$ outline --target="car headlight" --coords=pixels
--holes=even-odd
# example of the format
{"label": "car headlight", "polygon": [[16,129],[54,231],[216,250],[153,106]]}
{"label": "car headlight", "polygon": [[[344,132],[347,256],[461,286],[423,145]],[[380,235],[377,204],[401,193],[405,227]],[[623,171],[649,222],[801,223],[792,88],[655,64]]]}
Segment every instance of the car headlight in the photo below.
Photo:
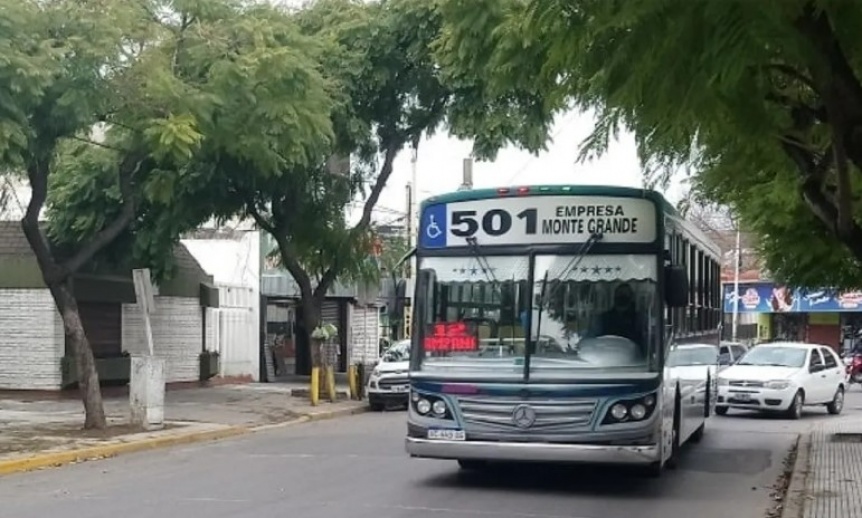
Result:
{"label": "car headlight", "polygon": [[371,377],[376,378],[380,376],[380,372],[378,368],[374,368],[371,374]]}
{"label": "car headlight", "polygon": [[729,381],[727,378],[723,378],[719,377],[718,380],[718,386],[727,386],[729,385]]}
{"label": "car headlight", "polygon": [[791,384],[788,380],[772,380],[765,383],[764,386],[769,389],[778,390],[783,390],[789,388]]}

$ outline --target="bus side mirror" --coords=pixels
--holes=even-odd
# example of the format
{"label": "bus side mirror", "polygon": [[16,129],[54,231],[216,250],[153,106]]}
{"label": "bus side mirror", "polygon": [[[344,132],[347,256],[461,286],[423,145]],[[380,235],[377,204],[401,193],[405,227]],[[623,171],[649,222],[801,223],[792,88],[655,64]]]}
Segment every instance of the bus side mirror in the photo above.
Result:
{"label": "bus side mirror", "polygon": [[671,265],[665,267],[665,289],[664,291],[665,301],[668,306],[674,308],[684,307],[688,305],[689,285],[687,273],[685,266],[681,265]]}

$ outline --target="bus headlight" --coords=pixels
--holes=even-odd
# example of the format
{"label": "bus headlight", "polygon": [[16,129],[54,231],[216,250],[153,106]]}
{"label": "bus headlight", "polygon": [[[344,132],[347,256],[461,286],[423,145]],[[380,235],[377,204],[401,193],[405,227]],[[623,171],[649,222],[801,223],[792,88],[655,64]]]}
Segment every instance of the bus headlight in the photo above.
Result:
{"label": "bus headlight", "polygon": [[623,420],[627,416],[628,410],[625,405],[620,403],[616,403],[611,409],[611,414],[613,418],[619,421]]}
{"label": "bus headlight", "polygon": [[647,411],[645,406],[641,404],[636,404],[631,407],[630,413],[633,420],[641,420],[645,416]]}
{"label": "bus headlight", "polygon": [[614,402],[607,411],[601,423],[602,424],[615,424],[642,421],[650,418],[653,414],[657,405],[657,400],[655,394],[648,394],[643,396]]}
{"label": "bus headlight", "polygon": [[426,399],[422,398],[416,403],[416,407],[418,412],[423,415],[427,414],[431,410],[432,404]]}
{"label": "bus headlight", "polygon": [[447,402],[443,397],[436,395],[421,393],[413,391],[410,398],[412,409],[421,416],[438,419],[453,420],[453,414]]}

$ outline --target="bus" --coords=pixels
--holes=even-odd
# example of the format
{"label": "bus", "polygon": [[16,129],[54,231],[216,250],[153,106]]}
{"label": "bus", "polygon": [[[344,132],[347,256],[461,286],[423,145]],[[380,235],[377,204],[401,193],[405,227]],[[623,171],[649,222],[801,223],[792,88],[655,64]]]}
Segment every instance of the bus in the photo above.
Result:
{"label": "bus", "polygon": [[406,452],[412,457],[456,460],[463,469],[478,469],[492,461],[593,463],[638,466],[654,476],[675,465],[681,445],[699,440],[716,403],[716,383],[708,366],[680,380],[678,364],[668,360],[682,344],[719,344],[721,319],[720,250],[704,233],[683,217],[657,191],[613,186],[541,185],[455,192],[426,199],[421,205],[416,250],[417,271],[413,307]]}

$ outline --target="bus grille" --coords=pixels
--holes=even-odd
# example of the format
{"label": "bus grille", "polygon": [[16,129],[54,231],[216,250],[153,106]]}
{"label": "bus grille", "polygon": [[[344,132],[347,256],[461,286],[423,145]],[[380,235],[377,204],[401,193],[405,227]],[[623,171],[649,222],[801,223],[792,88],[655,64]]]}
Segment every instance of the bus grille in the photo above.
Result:
{"label": "bus grille", "polygon": [[[542,400],[458,398],[461,414],[468,429],[476,429],[529,432],[547,432],[557,430],[568,430],[588,426],[591,422],[596,405],[596,400],[572,399],[543,399]],[[517,427],[513,421],[513,411],[521,404],[529,405],[536,413],[535,423],[526,430]]]}

